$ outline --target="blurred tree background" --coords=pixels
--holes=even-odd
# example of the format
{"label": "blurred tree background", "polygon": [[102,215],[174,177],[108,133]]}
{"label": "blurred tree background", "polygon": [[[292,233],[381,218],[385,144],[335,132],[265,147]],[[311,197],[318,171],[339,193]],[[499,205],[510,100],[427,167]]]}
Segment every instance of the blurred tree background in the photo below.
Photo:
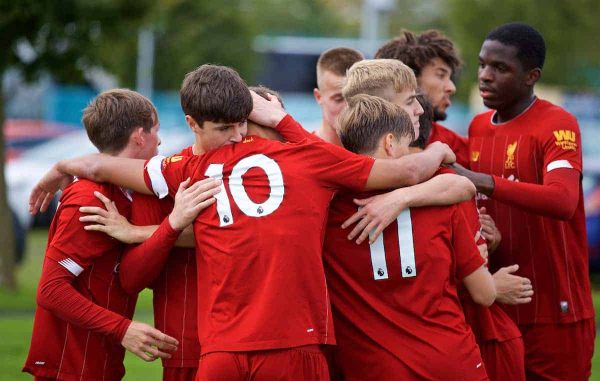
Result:
{"label": "blurred tree background", "polygon": [[[177,90],[185,73],[205,62],[233,66],[249,83],[253,83],[261,68],[261,56],[252,49],[257,35],[359,38],[361,33],[362,11],[365,3],[393,3],[393,9],[385,15],[378,31],[381,40],[393,37],[403,28],[419,31],[431,28],[441,29],[456,42],[464,62],[464,68],[459,78],[457,99],[465,101],[476,79],[477,55],[484,37],[490,29],[505,22],[520,21],[531,23],[544,34],[549,48],[542,82],[576,90],[597,89],[600,85],[600,50],[595,39],[600,33],[600,2],[596,0],[506,0],[501,2],[490,0],[227,0],[218,1],[176,0],[140,0],[133,2],[126,0],[61,0],[57,1],[22,0],[12,2],[3,0],[0,5],[0,45],[4,53],[0,57],[0,74],[9,68],[17,68],[27,80],[49,73],[60,84],[90,84],[90,73],[99,70],[114,76],[119,86],[135,88],[139,30],[143,28],[153,31],[155,41],[153,79],[155,90]],[[5,191],[0,196],[0,235],[3,254],[10,249],[10,215],[5,208]],[[0,284],[7,279],[9,273],[1,270],[11,267],[6,256],[2,255]],[[0,171],[0,189],[4,189],[2,174]],[[3,111],[0,102],[0,120]]]}

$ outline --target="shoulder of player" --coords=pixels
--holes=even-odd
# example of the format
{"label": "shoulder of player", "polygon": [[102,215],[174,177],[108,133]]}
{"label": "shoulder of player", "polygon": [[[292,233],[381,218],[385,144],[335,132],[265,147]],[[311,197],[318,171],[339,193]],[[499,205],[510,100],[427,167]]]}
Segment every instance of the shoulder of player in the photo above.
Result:
{"label": "shoulder of player", "polygon": [[410,208],[411,214],[411,218],[415,221],[421,221],[425,224],[429,224],[434,221],[438,221],[441,219],[445,219],[449,220],[453,214],[457,211],[458,204],[453,204],[451,205],[446,205],[426,206],[414,208]]}
{"label": "shoulder of player", "polygon": [[546,100],[540,99],[537,101],[539,102],[536,108],[536,117],[538,117],[544,121],[544,125],[550,125],[553,127],[563,127],[570,125],[574,128],[577,127],[577,119],[572,114],[562,107],[552,103]]}
{"label": "shoulder of player", "polygon": [[77,179],[67,187],[66,187],[61,196],[61,203],[74,203],[85,205],[95,204],[100,201],[94,196],[94,192],[97,191],[103,194],[107,197],[111,198],[118,187],[108,183],[100,183],[85,179]]}
{"label": "shoulder of player", "polygon": [[470,123],[469,128],[470,129],[484,126],[488,126],[491,125],[491,119],[494,112],[494,110],[489,110],[478,114],[474,116]]}

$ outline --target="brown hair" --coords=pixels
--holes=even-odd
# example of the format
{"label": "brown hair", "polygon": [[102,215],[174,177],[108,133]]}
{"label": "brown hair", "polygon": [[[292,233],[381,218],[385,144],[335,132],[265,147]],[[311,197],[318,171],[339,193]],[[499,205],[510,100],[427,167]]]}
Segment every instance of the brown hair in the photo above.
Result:
{"label": "brown hair", "polygon": [[116,154],[122,151],[127,145],[132,132],[141,127],[147,133],[158,121],[157,111],[149,99],[134,91],[126,89],[113,89],[100,94],[90,102],[83,112],[82,122],[90,140],[99,151],[112,154]]}
{"label": "brown hair", "polygon": [[266,94],[270,94],[277,98],[283,109],[284,108],[285,109],[284,103],[282,98],[280,94],[277,92],[269,88],[262,85],[258,85],[256,86],[251,86],[250,85],[249,90],[253,91],[263,98],[267,100],[269,100],[269,98]]}
{"label": "brown hair", "polygon": [[414,130],[409,116],[401,107],[378,97],[364,94],[360,94],[353,97],[348,100],[348,107],[340,114],[339,121],[339,134],[343,146],[351,152],[367,154],[374,153],[380,140],[386,133],[392,133],[398,140],[402,137],[410,137],[411,141],[414,139]]}
{"label": "brown hair", "polygon": [[351,48],[341,47],[333,48],[326,51],[321,54],[317,62],[317,84],[319,85],[321,76],[323,75],[323,72],[328,71],[338,76],[345,76],[348,69],[355,63],[364,59],[363,54],[356,50]]}
{"label": "brown hair", "polygon": [[416,147],[424,149],[426,146],[430,136],[431,135],[432,125],[434,118],[434,110],[433,106],[429,100],[426,96],[422,94],[418,94],[416,98],[421,105],[424,111],[424,113],[419,116],[419,135],[417,139],[410,143],[410,147]]}
{"label": "brown hair", "polygon": [[231,123],[239,122],[245,120],[251,112],[253,105],[252,98],[246,84],[236,71],[228,67],[206,64],[186,74],[180,92],[180,98],[181,106],[185,114],[191,116],[201,128],[204,121]]}
{"label": "brown hair", "polygon": [[402,61],[412,69],[418,77],[423,68],[429,64],[434,58],[440,58],[451,68],[453,73],[460,69],[461,63],[453,43],[441,32],[437,30],[428,30],[417,36],[409,30],[403,30],[400,36],[389,41],[379,48],[375,55],[375,58],[383,58],[396,59]]}
{"label": "brown hair", "polygon": [[368,94],[382,97],[385,91],[392,88],[398,93],[408,89],[411,90],[416,90],[417,86],[415,75],[411,69],[398,60],[388,59],[376,59],[372,60],[364,60],[356,63],[348,70],[345,84],[342,90],[342,95],[346,100],[358,94]]}

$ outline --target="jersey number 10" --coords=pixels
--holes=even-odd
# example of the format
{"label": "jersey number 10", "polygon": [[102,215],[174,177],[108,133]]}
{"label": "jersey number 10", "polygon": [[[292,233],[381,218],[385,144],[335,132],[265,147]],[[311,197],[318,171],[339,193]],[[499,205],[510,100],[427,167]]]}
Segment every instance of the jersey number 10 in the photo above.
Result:
{"label": "jersey number 10", "polygon": [[[397,219],[398,245],[400,256],[400,261],[401,273],[403,278],[413,277],[417,275],[414,246],[412,224],[410,213],[410,208],[401,212]],[[369,246],[374,279],[381,280],[389,278],[385,253],[384,242],[384,237],[385,231]]]}
{"label": "jersey number 10", "polygon": [[[278,164],[272,159],[262,154],[255,154],[242,159],[233,167],[229,180],[229,188],[233,199],[241,211],[246,215],[252,217],[263,217],[272,213],[277,210],[283,200],[285,191],[282,172]],[[247,171],[254,167],[261,168],[266,174],[269,182],[270,192],[268,199],[262,203],[258,204],[251,200],[246,191],[243,184],[242,177]],[[218,213],[221,227],[233,224],[234,220],[227,192],[223,182],[220,187],[221,191],[215,195]],[[211,177],[215,179],[223,179],[223,164],[210,164],[205,172],[205,176]]]}

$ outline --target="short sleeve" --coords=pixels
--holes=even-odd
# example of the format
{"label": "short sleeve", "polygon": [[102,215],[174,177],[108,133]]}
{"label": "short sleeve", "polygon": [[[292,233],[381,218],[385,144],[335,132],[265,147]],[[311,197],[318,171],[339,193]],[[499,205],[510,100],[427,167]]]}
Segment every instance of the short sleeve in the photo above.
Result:
{"label": "short sleeve", "polygon": [[456,207],[452,216],[453,246],[456,266],[455,269],[456,278],[460,281],[472,273],[479,268],[484,265],[485,261],[481,256],[478,249],[467,220],[461,208]]}
{"label": "short sleeve", "polygon": [[307,164],[310,168],[313,176],[326,186],[336,189],[347,189],[355,191],[363,191],[375,161],[372,157],[355,154],[345,149],[329,143],[313,141],[305,145],[306,154],[304,156]]}
{"label": "short sleeve", "polygon": [[195,156],[188,157],[179,155],[167,157],[156,156],[147,161],[144,170],[144,177],[146,184],[158,198],[163,198],[170,194],[173,195],[176,193],[180,183],[190,176],[190,169],[199,159]]}
{"label": "short sleeve", "polygon": [[563,168],[574,169],[581,172],[582,166],[581,133],[576,119],[571,115],[563,110],[560,110],[548,115],[547,125],[542,129],[540,129],[541,138],[544,154],[544,164],[543,173],[545,174],[555,169]]}

